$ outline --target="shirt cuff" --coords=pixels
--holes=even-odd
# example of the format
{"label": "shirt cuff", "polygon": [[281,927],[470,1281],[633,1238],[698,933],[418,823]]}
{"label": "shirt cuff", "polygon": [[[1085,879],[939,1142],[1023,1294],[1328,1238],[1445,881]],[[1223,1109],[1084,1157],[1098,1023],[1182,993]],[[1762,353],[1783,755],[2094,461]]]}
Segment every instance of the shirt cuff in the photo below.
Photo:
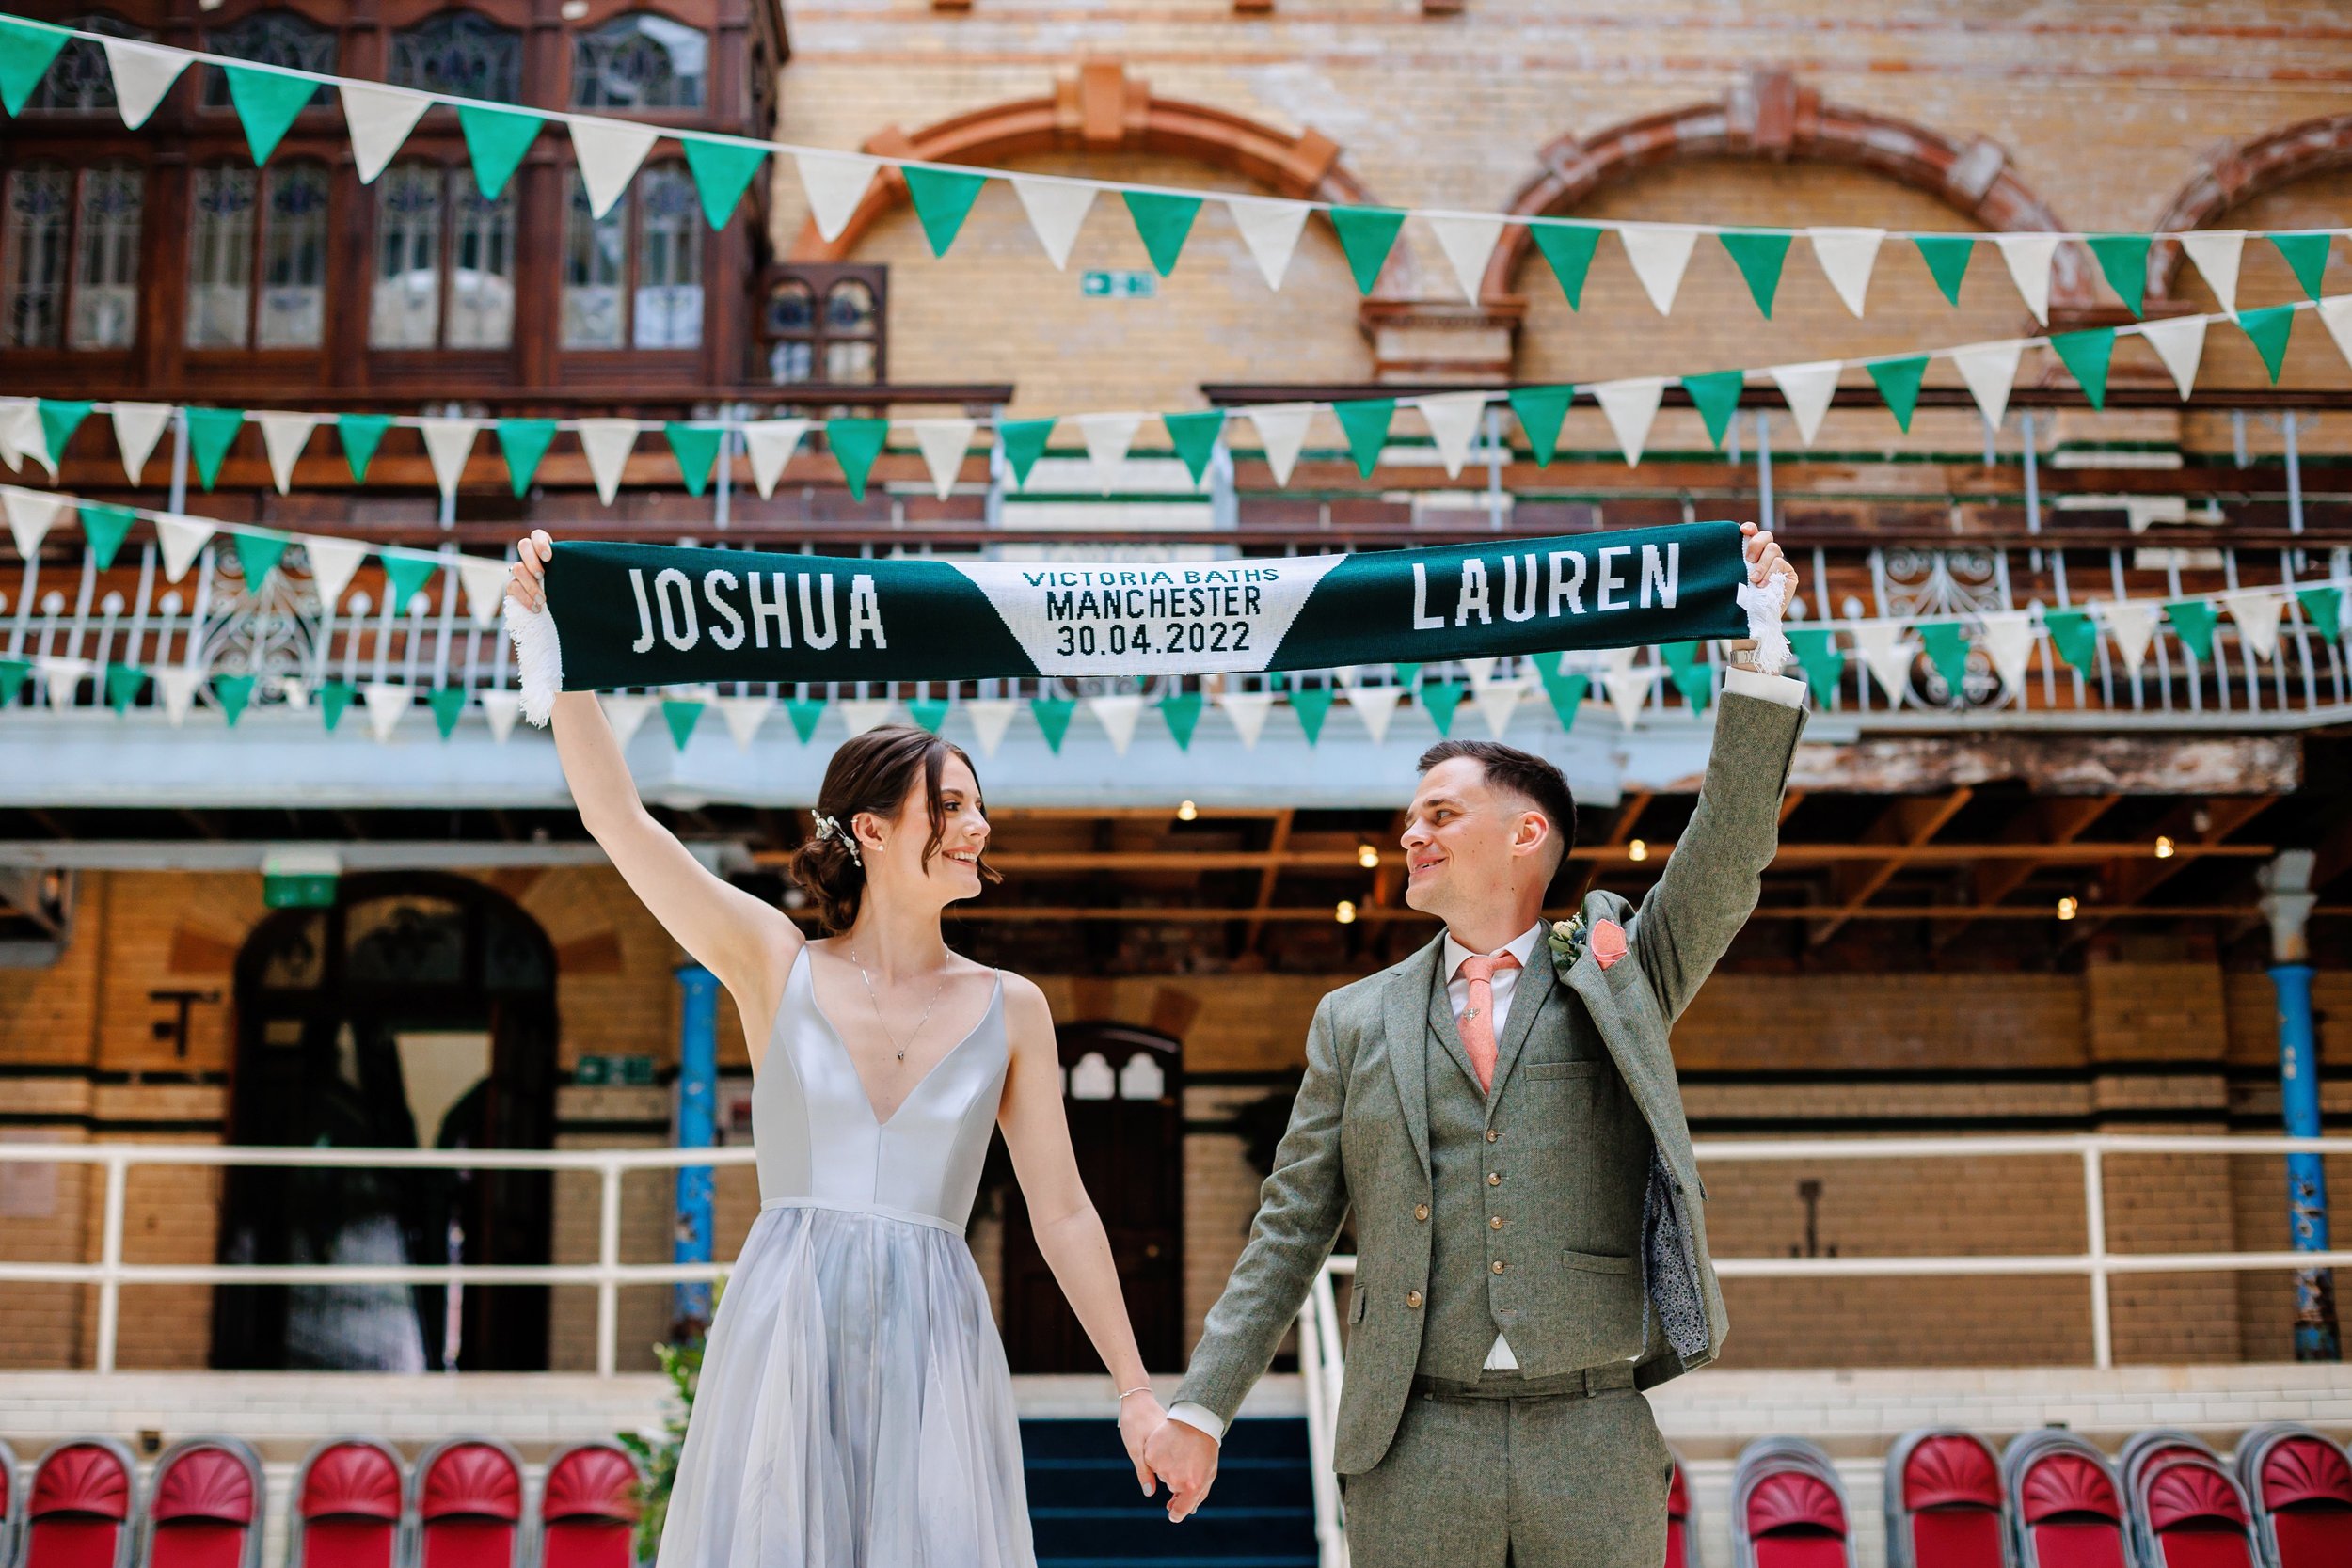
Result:
{"label": "shirt cuff", "polygon": [[1168,1411],[1168,1418],[1184,1423],[1204,1433],[1220,1444],[1226,1428],[1224,1422],[1213,1412],[1199,1403],[1187,1401],[1178,1402]]}
{"label": "shirt cuff", "polygon": [[1807,686],[1802,680],[1781,675],[1766,675],[1760,672],[1732,665],[1725,668],[1724,679],[1725,693],[1743,695],[1792,707],[1804,707]]}

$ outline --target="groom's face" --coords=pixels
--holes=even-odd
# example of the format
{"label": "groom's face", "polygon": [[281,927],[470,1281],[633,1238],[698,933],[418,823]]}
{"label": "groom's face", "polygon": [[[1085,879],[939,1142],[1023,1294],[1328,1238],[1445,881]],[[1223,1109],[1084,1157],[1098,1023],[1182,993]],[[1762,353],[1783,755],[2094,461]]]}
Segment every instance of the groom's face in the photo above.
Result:
{"label": "groom's face", "polygon": [[1483,765],[1473,757],[1454,757],[1440,763],[1423,774],[1401,838],[1407,872],[1406,901],[1413,909],[1447,919],[1510,898],[1518,860],[1528,852],[1531,831],[1539,839],[1544,832],[1540,814],[1531,812],[1525,800],[1489,784]]}

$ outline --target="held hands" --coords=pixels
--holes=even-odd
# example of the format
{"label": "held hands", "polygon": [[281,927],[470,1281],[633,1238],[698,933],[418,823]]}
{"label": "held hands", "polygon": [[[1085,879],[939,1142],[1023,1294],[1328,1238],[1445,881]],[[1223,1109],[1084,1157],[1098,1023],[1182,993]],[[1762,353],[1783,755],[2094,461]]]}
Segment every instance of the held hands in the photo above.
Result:
{"label": "held hands", "polygon": [[1123,1398],[1120,1402],[1119,1427],[1123,1445],[1135,1466],[1142,1493],[1148,1498],[1157,1490],[1158,1479],[1147,1458],[1148,1445],[1159,1429],[1168,1422],[1168,1417],[1154,1395],[1147,1390]]}
{"label": "held hands", "polygon": [[1217,1473],[1218,1443],[1200,1429],[1183,1421],[1164,1418],[1146,1445],[1145,1461],[1172,1492],[1167,1508],[1170,1521],[1178,1523],[1195,1512],[1205,1498]]}
{"label": "held hands", "polygon": [[545,529],[536,529],[516,543],[516,559],[511,567],[507,593],[527,610],[535,612],[545,609],[544,577],[546,564],[551,558],[551,540]]}

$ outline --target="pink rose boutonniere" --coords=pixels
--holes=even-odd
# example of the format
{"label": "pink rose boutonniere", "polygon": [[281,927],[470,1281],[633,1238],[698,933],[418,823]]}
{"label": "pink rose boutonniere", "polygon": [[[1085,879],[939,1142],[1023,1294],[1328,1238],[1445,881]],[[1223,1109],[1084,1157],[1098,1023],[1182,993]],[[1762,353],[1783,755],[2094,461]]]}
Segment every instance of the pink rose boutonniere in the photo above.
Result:
{"label": "pink rose boutonniere", "polygon": [[1615,922],[1604,919],[1593,922],[1588,931],[1584,919],[1580,915],[1553,923],[1546,939],[1563,971],[1580,959],[1588,945],[1598,967],[1605,971],[1625,957],[1629,949],[1623,928]]}

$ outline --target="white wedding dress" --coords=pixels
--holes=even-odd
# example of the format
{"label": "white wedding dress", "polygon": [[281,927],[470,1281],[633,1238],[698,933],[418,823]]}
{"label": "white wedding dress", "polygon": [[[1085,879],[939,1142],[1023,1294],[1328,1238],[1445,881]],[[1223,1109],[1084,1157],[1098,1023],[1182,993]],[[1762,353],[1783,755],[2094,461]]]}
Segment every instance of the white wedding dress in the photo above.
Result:
{"label": "white wedding dress", "polygon": [[843,1040],[816,1004],[805,948],[792,965],[753,1097],[762,1208],[728,1280],[712,1327],[656,1568],[1034,1568],[1018,1424],[1007,1362],[981,1276],[963,1237],[1009,1063],[1001,977],[981,1022],[933,1068],[885,1122],[877,1119]]}

